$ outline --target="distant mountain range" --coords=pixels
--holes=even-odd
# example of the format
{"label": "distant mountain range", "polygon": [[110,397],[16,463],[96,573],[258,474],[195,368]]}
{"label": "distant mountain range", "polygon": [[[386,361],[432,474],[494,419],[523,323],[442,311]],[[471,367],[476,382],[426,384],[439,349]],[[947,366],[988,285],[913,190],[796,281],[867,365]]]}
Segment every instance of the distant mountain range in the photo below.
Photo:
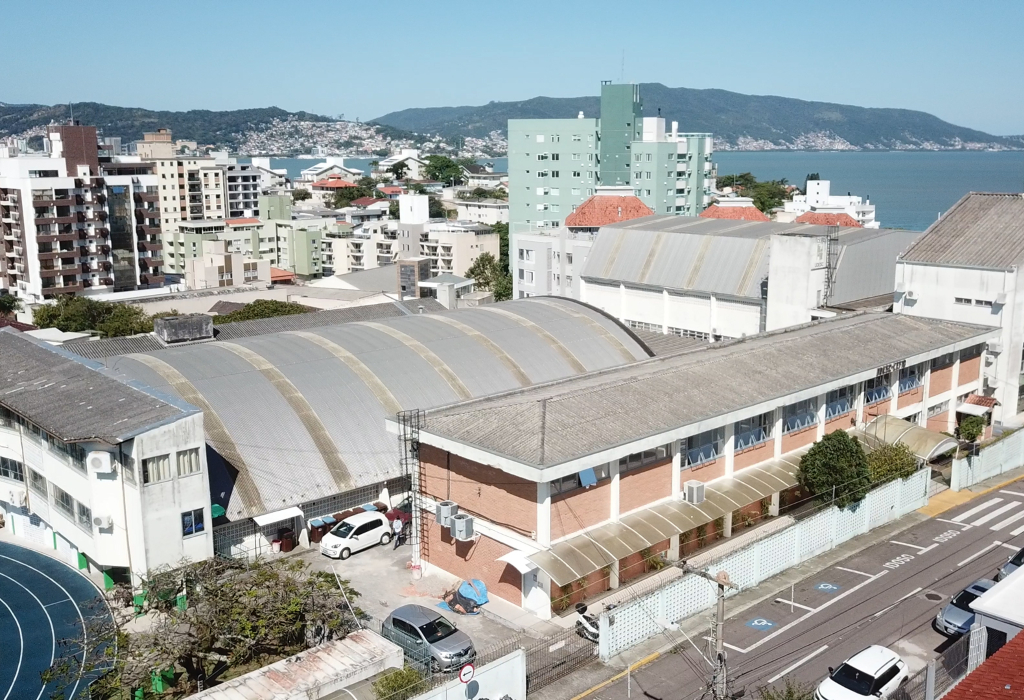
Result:
{"label": "distant mountain range", "polygon": [[[951,124],[927,113],[913,110],[868,108],[771,96],[754,96],[714,89],[670,88],[658,83],[641,84],[640,92],[646,116],[663,115],[669,122],[678,120],[681,131],[714,133],[717,150],[949,150],[1024,149],[1024,136],[997,136]],[[405,109],[376,118],[373,122],[412,132],[440,134],[445,137],[483,137],[494,131],[507,133],[507,119],[530,118],[574,118],[582,111],[588,117],[599,116],[599,97],[589,96],[572,98],[539,97],[517,102],[494,102],[480,106]]]}

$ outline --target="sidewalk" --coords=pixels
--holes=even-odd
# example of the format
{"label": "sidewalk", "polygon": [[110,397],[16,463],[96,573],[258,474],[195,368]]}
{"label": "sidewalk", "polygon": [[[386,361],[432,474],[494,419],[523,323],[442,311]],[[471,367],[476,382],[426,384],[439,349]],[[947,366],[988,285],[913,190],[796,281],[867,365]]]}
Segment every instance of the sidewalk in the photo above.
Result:
{"label": "sidewalk", "polygon": [[1000,489],[1024,477],[1024,466],[1009,471],[960,491],[946,490],[932,497],[929,501],[928,505],[917,511],[930,517],[934,517],[940,514],[974,499]]}

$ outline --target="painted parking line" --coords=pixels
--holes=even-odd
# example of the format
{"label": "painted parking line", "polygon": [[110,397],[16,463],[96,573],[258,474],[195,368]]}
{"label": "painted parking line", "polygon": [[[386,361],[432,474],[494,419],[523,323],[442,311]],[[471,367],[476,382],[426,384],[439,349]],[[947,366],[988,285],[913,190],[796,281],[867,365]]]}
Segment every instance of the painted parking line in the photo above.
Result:
{"label": "painted parking line", "polygon": [[1000,543],[1001,546],[1009,549],[1015,552],[1019,549],[1017,546],[1011,544],[1005,543]]}
{"label": "painted parking line", "polygon": [[803,610],[812,611],[814,610],[814,608],[801,604],[791,600],[780,598],[776,598],[775,601],[781,603],[803,609]]}
{"label": "painted parking line", "polygon": [[1024,517],[1024,511],[1021,511],[991,526],[990,530],[997,531],[1001,530]]}
{"label": "painted parking line", "polygon": [[792,665],[771,678],[766,682],[769,684],[773,683],[794,671],[801,666],[819,655],[829,648],[828,645],[824,645],[810,654],[806,656]]}
{"label": "painted parking line", "polygon": [[1002,493],[1012,495],[1017,497],[1024,498],[1024,493],[1008,490],[999,490],[999,493]]}
{"label": "painted parking line", "polygon": [[980,526],[995,519],[1001,515],[1020,506],[1022,504],[1017,501],[1011,501],[1011,502],[991,512],[971,523],[974,526]]}
{"label": "painted parking line", "polygon": [[888,541],[892,544],[894,544],[908,547],[913,548],[919,551],[919,553],[923,553],[929,551],[939,545],[938,544],[934,544],[927,547],[923,547],[918,545],[907,543],[899,541]]}
{"label": "painted parking line", "polygon": [[958,522],[942,518],[935,518],[936,521],[944,522],[949,524],[958,525],[962,525],[961,531],[965,531],[971,528],[971,525]]}
{"label": "painted parking line", "polygon": [[860,571],[838,566],[835,567],[835,569],[850,573],[857,574],[869,578],[874,578],[875,575]]}
{"label": "painted parking line", "polygon": [[1004,543],[996,541],[957,564],[956,567],[961,567],[970,562],[980,557]]}
{"label": "painted parking line", "polygon": [[905,600],[915,595],[923,590],[920,586],[912,591],[900,598],[893,604],[881,610],[872,617],[877,618],[894,608],[900,603]]}
{"label": "painted parking line", "polygon": [[960,523],[985,510],[1003,501],[1003,499],[998,497],[990,500],[952,519],[955,523]]}

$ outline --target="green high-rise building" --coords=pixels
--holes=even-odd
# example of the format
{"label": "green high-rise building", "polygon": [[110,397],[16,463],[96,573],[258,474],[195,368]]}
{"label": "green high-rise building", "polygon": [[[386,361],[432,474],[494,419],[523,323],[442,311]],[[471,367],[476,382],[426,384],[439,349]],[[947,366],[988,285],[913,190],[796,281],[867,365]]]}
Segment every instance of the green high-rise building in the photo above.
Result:
{"label": "green high-rise building", "polygon": [[571,213],[600,187],[628,187],[656,213],[696,216],[707,207],[714,174],[711,158],[713,150],[711,133],[679,133],[674,122],[668,131],[662,117],[644,117],[638,85],[604,82],[601,87],[600,116],[580,113],[576,119],[544,119],[508,120],[509,151],[508,155],[510,224],[513,231],[559,227]]}

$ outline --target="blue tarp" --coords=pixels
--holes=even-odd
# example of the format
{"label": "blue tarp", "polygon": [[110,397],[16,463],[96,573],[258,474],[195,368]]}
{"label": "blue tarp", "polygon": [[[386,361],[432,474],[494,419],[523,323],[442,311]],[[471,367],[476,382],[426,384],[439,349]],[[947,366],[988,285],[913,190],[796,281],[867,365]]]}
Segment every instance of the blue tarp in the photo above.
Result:
{"label": "blue tarp", "polygon": [[474,602],[478,605],[486,604],[489,601],[485,584],[481,580],[474,579],[469,581],[463,581],[458,588],[458,593],[462,596]]}

